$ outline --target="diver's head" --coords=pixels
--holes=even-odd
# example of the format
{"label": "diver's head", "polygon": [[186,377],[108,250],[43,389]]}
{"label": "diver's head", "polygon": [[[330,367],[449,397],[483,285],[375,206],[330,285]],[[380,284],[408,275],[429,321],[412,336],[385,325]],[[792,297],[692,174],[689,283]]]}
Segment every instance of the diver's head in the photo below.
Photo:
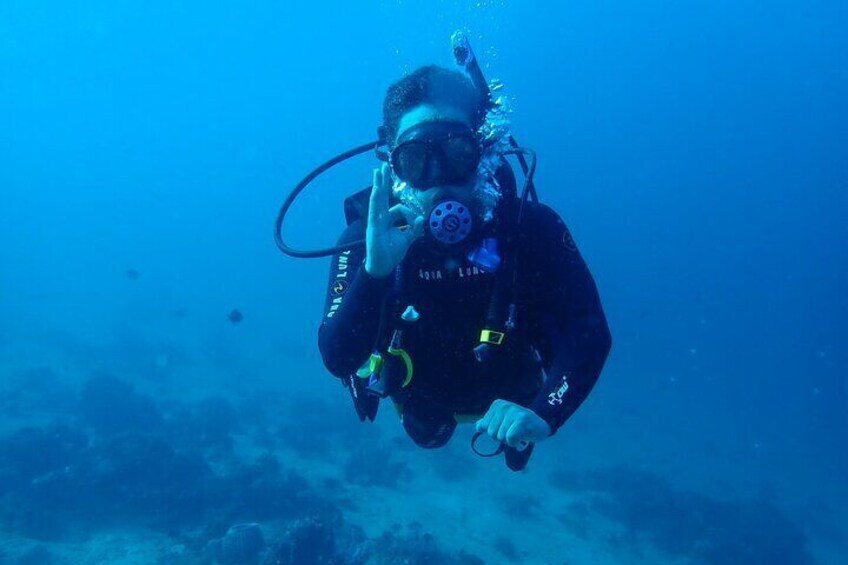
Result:
{"label": "diver's head", "polygon": [[470,234],[474,225],[482,223],[492,204],[481,202],[476,186],[480,182],[479,167],[485,148],[479,132],[486,115],[488,101],[465,74],[435,66],[423,67],[404,77],[389,88],[383,106],[383,134],[389,150],[388,159],[395,181],[395,193],[403,203],[425,217],[428,230],[441,244],[461,243]]}
{"label": "diver's head", "polygon": [[455,121],[462,122],[476,132],[484,122],[488,108],[488,100],[464,73],[458,71],[432,65],[422,67],[404,76],[388,88],[383,104],[383,134],[390,147],[394,147],[403,132],[416,124],[428,121]]}

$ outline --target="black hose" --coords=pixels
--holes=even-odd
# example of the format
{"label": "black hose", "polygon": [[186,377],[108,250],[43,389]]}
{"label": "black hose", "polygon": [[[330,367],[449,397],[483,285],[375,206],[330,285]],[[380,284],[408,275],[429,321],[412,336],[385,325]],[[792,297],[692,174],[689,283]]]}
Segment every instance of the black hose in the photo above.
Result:
{"label": "black hose", "polygon": [[[534,195],[534,201],[539,202],[535,196],[535,187],[533,180],[535,173],[537,160],[535,152],[531,149],[515,146],[514,149],[503,152],[502,155],[516,155],[522,163],[522,168],[524,172],[525,176],[524,184],[521,192],[517,224],[520,226],[523,215],[524,206],[530,195]],[[529,166],[527,163],[525,158],[529,158]]]}
{"label": "black hose", "polygon": [[356,147],[334,157],[316,168],[297,184],[283,203],[276,217],[274,238],[276,246],[285,254],[299,258],[315,258],[329,256],[365,244],[365,240],[359,240],[333,247],[309,251],[294,249],[284,242],[282,235],[282,225],[285,217],[293,203],[300,193],[316,178],[330,168],[343,161],[355,156],[375,149],[381,143],[379,140]]}

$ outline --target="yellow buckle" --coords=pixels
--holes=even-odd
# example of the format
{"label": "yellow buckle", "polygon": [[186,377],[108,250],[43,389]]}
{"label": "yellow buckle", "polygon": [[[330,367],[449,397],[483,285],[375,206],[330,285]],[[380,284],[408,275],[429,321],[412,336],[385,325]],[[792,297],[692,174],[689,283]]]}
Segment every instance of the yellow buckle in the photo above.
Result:
{"label": "yellow buckle", "polygon": [[495,345],[501,345],[503,342],[505,337],[505,333],[492,330],[484,329],[481,331],[480,342]]}
{"label": "yellow buckle", "polygon": [[404,388],[408,386],[412,380],[414,367],[411,357],[404,349],[396,348],[390,346],[387,350],[390,354],[401,358],[404,363],[406,371],[406,375],[404,381],[401,386]]}

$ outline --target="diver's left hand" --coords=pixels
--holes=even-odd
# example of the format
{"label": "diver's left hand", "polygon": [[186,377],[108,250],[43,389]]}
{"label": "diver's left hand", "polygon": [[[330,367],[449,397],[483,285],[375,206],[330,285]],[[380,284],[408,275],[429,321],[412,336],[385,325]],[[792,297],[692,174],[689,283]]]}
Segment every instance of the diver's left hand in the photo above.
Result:
{"label": "diver's left hand", "polygon": [[498,399],[494,401],[485,415],[476,422],[476,430],[487,434],[497,441],[504,442],[511,447],[515,447],[524,442],[531,442],[538,443],[551,435],[551,428],[543,419],[530,409],[505,400]]}

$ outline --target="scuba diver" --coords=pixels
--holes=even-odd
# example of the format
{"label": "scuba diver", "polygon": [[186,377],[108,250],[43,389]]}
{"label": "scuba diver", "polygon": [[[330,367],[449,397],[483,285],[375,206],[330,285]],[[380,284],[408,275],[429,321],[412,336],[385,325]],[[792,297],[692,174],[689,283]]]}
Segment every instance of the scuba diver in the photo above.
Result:
{"label": "scuba diver", "polygon": [[[612,344],[594,280],[559,214],[537,201],[533,179],[535,153],[519,146],[509,132],[505,106],[484,79],[465,37],[454,35],[454,55],[465,72],[433,66],[418,68],[389,87],[383,105],[383,121],[377,142],[360,146],[322,165],[295,188],[277,218],[277,244],[283,251],[298,257],[332,256],[323,320],[317,342],[326,368],[347,386],[360,421],[374,420],[381,399],[391,400],[409,437],[422,448],[439,448],[450,440],[459,422],[475,422],[472,450],[483,456],[504,455],[507,466],[514,471],[524,469],[535,445],[554,434],[576,411],[596,383]],[[375,148],[383,164],[373,172],[372,185],[345,200],[347,226],[334,248],[312,252],[293,251],[280,237],[282,220],[296,195],[324,170],[349,157]],[[518,158],[524,173],[523,190],[519,193],[509,157]],[[498,448],[482,453],[476,444],[485,436]]]}

